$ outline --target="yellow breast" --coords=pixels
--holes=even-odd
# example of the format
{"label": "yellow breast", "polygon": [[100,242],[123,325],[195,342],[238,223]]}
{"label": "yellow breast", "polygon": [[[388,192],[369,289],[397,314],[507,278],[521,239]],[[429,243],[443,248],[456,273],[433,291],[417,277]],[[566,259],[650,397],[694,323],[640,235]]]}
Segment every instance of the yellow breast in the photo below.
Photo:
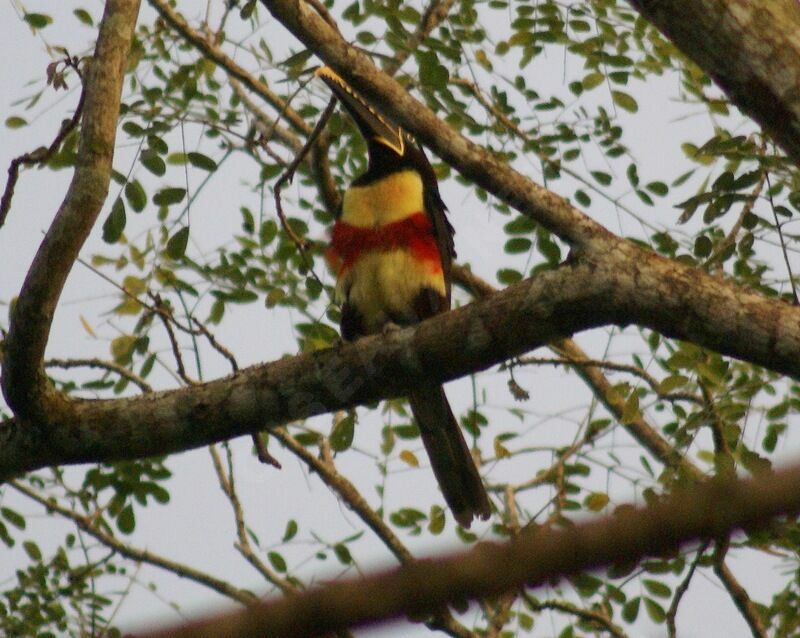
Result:
{"label": "yellow breast", "polygon": [[365,186],[352,186],[345,193],[342,206],[342,221],[355,226],[364,227],[374,227],[402,220],[412,214],[424,211],[423,188],[422,179],[416,171],[406,170],[390,174]]}

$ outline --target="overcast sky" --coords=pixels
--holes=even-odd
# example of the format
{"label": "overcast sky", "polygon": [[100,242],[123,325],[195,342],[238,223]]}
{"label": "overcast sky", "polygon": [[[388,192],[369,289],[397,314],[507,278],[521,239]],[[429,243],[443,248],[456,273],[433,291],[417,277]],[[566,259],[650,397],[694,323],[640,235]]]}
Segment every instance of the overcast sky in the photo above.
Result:
{"label": "overcast sky", "polygon": [[[264,590],[256,574],[242,560],[232,559],[233,525],[228,506],[218,489],[206,449],[174,456],[170,461],[172,501],[168,507],[152,506],[142,512],[131,542],[206,570],[239,585]],[[14,131],[0,127],[0,166],[7,166],[12,157],[49,143],[61,120],[71,115],[77,96],[74,81],[68,93],[47,91],[32,112],[11,104],[40,90],[49,58],[44,44],[66,44],[72,53],[84,55],[95,34],[70,15],[79,3],[25,2],[27,10],[51,13],[57,22],[34,37],[19,17],[13,0],[0,2],[0,84],[0,122],[10,115],[23,115],[33,125]],[[359,522],[286,452],[278,452],[284,471],[262,467],[251,457],[249,438],[234,442],[238,483],[252,525],[266,546],[281,538],[287,518],[298,520],[302,538],[310,539],[312,529],[331,544],[360,529]],[[681,141],[706,135],[709,122],[699,117],[683,118],[687,109],[670,101],[676,95],[677,79],[667,77],[643,89],[634,87],[641,111],[627,122],[626,141],[652,172],[643,179],[668,181],[677,175]],[[7,300],[16,294],[37,246],[65,192],[70,174],[27,170],[21,176],[8,222],[0,231],[0,299]],[[47,356],[108,356],[108,344],[117,326],[105,315],[116,299],[114,289],[87,269],[76,265],[70,277],[53,328]],[[539,369],[523,372],[519,378],[535,399],[521,406],[527,413],[523,427],[535,431],[538,445],[568,443],[591,398],[577,380],[559,370]],[[213,187],[204,191],[192,208],[192,248],[198,256],[213,248],[223,235],[236,233],[240,224],[238,208],[243,202],[258,208],[257,198],[248,188],[258,178],[248,163],[235,159],[223,165]],[[449,206],[460,257],[490,281],[504,260],[502,225],[509,220],[489,211],[471,192],[448,182],[442,191]],[[125,629],[177,619],[167,602],[176,600],[187,617],[228,605],[205,589],[146,566],[141,568],[138,581],[158,584],[157,596],[137,584],[116,618]],[[296,349],[289,314],[269,312],[259,303],[234,309],[239,315],[219,330],[220,338],[248,364],[268,360]],[[679,613],[681,636],[711,638],[746,635],[746,627],[724,591],[704,573],[695,577]],[[379,441],[379,413],[362,408],[354,449],[336,459],[341,471],[352,477],[374,504],[374,461],[359,450],[374,450]],[[419,493],[423,512],[436,500],[429,471],[395,468],[387,488],[387,503],[406,504],[409,492]],[[492,426],[497,432],[521,427],[504,409],[513,404],[503,373],[491,372],[479,376],[475,386],[490,397],[487,413],[495,417]],[[766,601],[778,578],[761,553],[756,557],[730,560],[733,568],[756,600]],[[68,527],[55,523],[33,504],[23,503],[19,509],[30,514],[29,531],[46,551],[61,541]],[[358,545],[359,566],[367,570],[393,564],[387,553],[368,535]],[[615,232],[637,234],[634,222],[602,203],[593,205],[589,212]],[[451,536],[415,538],[397,532],[414,551],[424,554],[461,547]],[[469,378],[447,385],[456,413],[472,405],[473,385]],[[0,584],[7,586],[14,568],[25,563],[21,552],[0,546]],[[607,330],[578,337],[587,350],[599,356],[606,344]],[[335,577],[340,570],[331,557],[324,568],[311,559],[299,573]],[[392,628],[359,632],[362,636],[427,634],[404,624]],[[115,251],[101,242],[98,223],[82,256]],[[286,554],[295,566],[312,555],[317,546],[299,544]],[[562,59],[550,61],[556,69],[540,77],[545,86],[561,86]],[[674,224],[675,210],[667,205],[650,212],[655,223]],[[229,373],[223,362],[211,358],[205,369],[206,379]],[[530,471],[529,465],[497,469],[492,480],[506,480],[516,472]],[[620,481],[610,489],[619,503],[633,496],[630,487]],[[627,445],[627,436],[619,429],[597,445]],[[125,174],[131,156],[130,149],[119,151],[114,165]],[[533,635],[550,636],[557,625],[548,625],[545,615]],[[659,636],[662,629],[640,622],[641,635]],[[130,232],[153,221],[145,212],[139,220],[131,220]],[[87,319],[100,338],[92,338],[81,325],[81,316]],[[329,415],[313,421],[322,431],[330,429]],[[86,1],[85,6],[99,16],[100,1]],[[203,152],[218,156],[213,144],[203,142]],[[181,0],[178,7],[191,16],[190,3]],[[714,610],[714,623],[709,625],[709,610]],[[195,187],[202,177],[192,175]]]}

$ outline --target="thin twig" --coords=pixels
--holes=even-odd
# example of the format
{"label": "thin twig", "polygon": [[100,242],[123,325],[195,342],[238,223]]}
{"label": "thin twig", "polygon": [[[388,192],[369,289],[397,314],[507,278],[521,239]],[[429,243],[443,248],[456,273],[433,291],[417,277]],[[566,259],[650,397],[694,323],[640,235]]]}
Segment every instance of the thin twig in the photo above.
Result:
{"label": "thin twig", "polygon": [[666,614],[666,621],[669,638],[676,638],[676,617],[680,601],[687,591],[696,569],[703,557],[705,551],[710,543],[709,541],[704,541],[698,549],[695,557],[690,566],[686,576],[676,589],[669,609]]}
{"label": "thin twig", "polygon": [[50,359],[45,361],[45,367],[52,367],[66,369],[80,367],[85,367],[103,369],[113,372],[133,383],[139,387],[143,393],[148,393],[153,392],[153,388],[141,377],[130,370],[116,363],[95,358],[88,359]]}
{"label": "thin twig", "polygon": [[[260,433],[253,433],[251,437],[255,448],[258,460],[264,464],[272,466],[278,469],[282,469],[282,465],[269,451]],[[264,436],[269,436],[268,432]]]}
{"label": "thin twig", "polygon": [[162,323],[167,333],[177,368],[177,375],[188,385],[196,385],[197,381],[193,380],[187,375],[180,347],[178,343],[172,326],[173,322],[172,314],[168,307],[157,293],[149,293],[154,302],[156,314]]}
{"label": "thin twig", "polygon": [[531,595],[525,594],[526,602],[532,610],[538,611],[547,610],[553,610],[572,615],[596,625],[598,629],[602,630],[617,638],[624,638],[628,635],[606,615],[598,610],[593,610],[582,608],[566,601],[552,600],[541,602],[536,601]]}
{"label": "thin twig", "polygon": [[93,537],[108,548],[133,561],[145,563],[164,569],[182,578],[186,578],[211,589],[226,597],[245,605],[253,604],[257,599],[253,594],[187,565],[168,559],[149,550],[136,548],[119,540],[112,535],[100,529],[90,517],[81,515],[59,504],[53,499],[47,498],[16,480],[12,480],[7,483],[16,490],[38,503],[48,510],[72,521],[80,529]]}
{"label": "thin twig", "polygon": [[[47,148],[41,147],[31,152],[22,155],[12,160],[8,170],[8,179],[0,203],[0,229],[4,225],[10,208],[16,184],[18,180],[20,166],[27,166],[46,163],[56,152],[67,135],[75,129],[82,115],[85,100],[86,88],[82,87],[77,107],[71,119],[63,121],[57,135]],[[81,75],[78,67],[78,61],[67,56],[65,63],[75,69],[80,79]]]}
{"label": "thin twig", "polygon": [[407,563],[413,561],[413,556],[381,518],[375,513],[355,486],[344,476],[339,473],[331,461],[318,458],[296,440],[284,427],[272,429],[271,434],[319,476],[321,480],[339,496],[373,531],[396,557],[400,563]]}
{"label": "thin twig", "polygon": [[564,365],[601,368],[615,371],[626,372],[638,377],[645,381],[660,399],[671,401],[687,401],[701,405],[704,401],[699,397],[689,393],[664,393],[659,389],[660,383],[656,378],[637,366],[587,358],[581,359],[574,359],[567,357],[554,358],[534,357],[522,357],[506,365],[509,369],[517,365]]}
{"label": "thin twig", "polygon": [[763,170],[762,174],[753,189],[748,199],[745,203],[736,221],[728,233],[716,247],[712,253],[702,265],[705,270],[709,271],[721,261],[725,253],[731,246],[735,244],[738,234],[747,216],[751,213],[756,202],[761,194],[768,174],[766,170]]}
{"label": "thin twig", "polygon": [[769,174],[765,171],[768,189],[767,193],[769,200],[779,238],[781,250],[785,263],[789,277],[789,282],[791,287],[793,303],[795,305],[800,304],[797,293],[793,274],[788,256],[785,242],[782,231],[782,225],[778,218],[772,195],[772,189],[770,181]]}
{"label": "thin twig", "polygon": [[267,581],[287,594],[295,593],[299,590],[288,580],[281,577],[261,560],[252,548],[249,539],[242,506],[235,488],[232,467],[232,461],[230,449],[227,450],[229,471],[226,473],[215,445],[210,445],[209,450],[215,471],[221,488],[228,500],[233,511],[238,542],[236,544],[236,549]]}
{"label": "thin twig", "polygon": [[294,243],[305,259],[306,257],[305,251],[306,243],[304,239],[299,237],[291,227],[286,218],[281,203],[281,191],[284,186],[292,182],[295,172],[326,125],[336,107],[337,101],[334,96],[330,101],[307,140],[302,148],[276,182],[274,186],[274,195],[277,213],[284,230]]}
{"label": "thin twig", "polygon": [[[378,537],[395,556],[401,564],[408,564],[414,561],[414,557],[379,515],[372,509],[358,490],[347,478],[338,472],[333,461],[329,446],[323,441],[321,449],[322,458],[318,458],[302,445],[284,428],[276,428],[270,432],[276,438],[320,477],[322,481],[340,497],[347,507],[356,513],[361,519]],[[449,612],[443,611],[429,624],[435,628],[440,629],[457,638],[469,638],[475,635],[453,618]]]}
{"label": "thin twig", "polygon": [[717,576],[731,597],[735,605],[748,625],[754,638],[767,638],[766,630],[760,613],[748,594],[725,563],[725,558],[730,542],[726,541],[717,543],[714,555],[714,572]]}

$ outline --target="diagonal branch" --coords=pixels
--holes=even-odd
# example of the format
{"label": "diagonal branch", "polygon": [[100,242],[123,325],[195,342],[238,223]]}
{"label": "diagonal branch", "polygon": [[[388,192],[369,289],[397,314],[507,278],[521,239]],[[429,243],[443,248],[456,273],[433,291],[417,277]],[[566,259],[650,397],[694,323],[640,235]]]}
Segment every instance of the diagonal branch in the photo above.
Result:
{"label": "diagonal branch", "polygon": [[796,162],[800,162],[800,80],[796,62],[800,55],[800,40],[795,36],[800,30],[800,5],[794,0],[680,0],[669,2],[658,0],[628,0],[630,4],[669,38],[719,85],[739,108],[759,123]]}
{"label": "diagonal branch", "polygon": [[[629,419],[623,418],[625,407],[625,400],[613,391],[613,385],[598,367],[590,367],[576,364],[572,366],[578,375],[586,384],[597,398],[638,443],[663,464],[669,467],[681,468],[696,479],[702,478],[702,472],[689,460],[684,457],[658,433],[657,429],[647,422],[640,413]],[[454,266],[453,275],[455,281],[469,290],[477,297],[489,296],[496,292],[493,286],[470,271],[460,266]],[[587,355],[573,339],[563,338],[548,344],[549,348],[569,361],[580,361],[588,359]],[[546,477],[537,477],[537,481]]]}
{"label": "diagonal branch", "polygon": [[373,336],[339,346],[248,368],[230,377],[182,389],[123,399],[66,402],[40,420],[18,417],[0,428],[0,478],[51,464],[104,461],[165,454],[271,428],[294,420],[406,394],[422,380],[447,381],[481,370],[578,331],[609,324],[625,325],[632,322],[790,375],[800,376],[800,309],[779,300],[767,298],[678,263],[674,263],[619,240],[601,258],[574,260],[510,287],[487,298],[390,335]]}
{"label": "diagonal branch", "polygon": [[105,201],[109,187],[123,78],[139,7],[139,0],[109,0],[106,5],[93,58],[85,75],[84,125],[81,129],[76,168],[67,194],[33,261],[12,314],[8,334],[4,344],[5,352],[2,374],[2,388],[7,401],[16,414],[46,421],[48,414],[59,410],[68,401],[53,389],[46,377],[43,365],[44,354],[55,309],[66,279]]}
{"label": "diagonal branch", "polygon": [[149,564],[195,582],[244,605],[251,604],[257,599],[251,592],[237,588],[223,580],[189,566],[170,559],[147,549],[140,549],[124,542],[102,529],[88,516],[80,515],[72,509],[61,505],[54,499],[46,497],[20,482],[14,481],[10,483],[13,488],[50,511],[55,512],[64,518],[70,520],[79,528],[116,553],[135,562]]}
{"label": "diagonal branch", "polygon": [[693,540],[723,537],[738,528],[753,530],[766,526],[771,517],[796,514],[800,509],[800,468],[794,468],[752,480],[716,480],[678,492],[645,508],[621,508],[615,516],[561,530],[529,530],[503,545],[484,543],[468,552],[440,559],[422,561],[357,580],[342,581],[283,600],[263,602],[247,610],[149,634],[140,634],[140,638],[197,638],[204,635],[219,638],[257,638],[262,636],[307,637],[322,635],[341,628],[367,625],[406,615],[418,617],[437,612],[449,603],[505,593],[520,587],[542,585],[555,578],[614,563],[654,555],[664,555]]}
{"label": "diagonal branch", "polygon": [[302,0],[261,0],[270,12],[301,41],[370,101],[380,106],[380,110],[413,134],[440,157],[466,177],[572,244],[585,246],[595,239],[609,236],[608,231],[572,206],[558,195],[532,182],[484,149],[455,133],[429,109],[408,94],[399,84],[377,68],[367,56],[348,44],[339,33]]}

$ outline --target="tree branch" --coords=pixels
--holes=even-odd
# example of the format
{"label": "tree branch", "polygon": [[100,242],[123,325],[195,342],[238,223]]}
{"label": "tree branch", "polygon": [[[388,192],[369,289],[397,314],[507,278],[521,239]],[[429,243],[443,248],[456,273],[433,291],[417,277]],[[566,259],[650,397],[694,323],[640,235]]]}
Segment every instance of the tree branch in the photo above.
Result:
{"label": "tree branch", "polygon": [[620,239],[602,257],[569,262],[482,300],[392,334],[367,337],[356,342],[248,368],[230,377],[188,388],[123,399],[66,402],[42,421],[19,418],[0,429],[0,478],[52,464],[104,461],[169,453],[267,429],[294,420],[406,394],[421,380],[448,381],[488,367],[575,332],[602,325],[635,323],[787,374],[800,376],[800,310],[782,301],[767,298],[640,249]]}
{"label": "tree branch", "polygon": [[86,72],[83,118],[75,170],[68,192],[31,265],[11,317],[8,335],[4,343],[5,353],[1,380],[4,396],[15,414],[45,422],[48,414],[59,413],[68,401],[47,380],[43,365],[44,354],[55,309],[66,279],[105,201],[109,186],[123,80],[139,7],[139,0],[108,0],[100,27],[95,52]]}
{"label": "tree branch", "polygon": [[303,637],[316,636],[343,628],[365,625],[407,615],[418,617],[443,609],[448,603],[505,593],[519,587],[541,585],[555,578],[622,561],[669,553],[691,540],[721,538],[737,528],[754,529],[765,526],[770,518],[800,512],[800,467],[747,480],[716,480],[676,493],[646,508],[621,508],[615,516],[561,530],[530,530],[504,545],[485,543],[468,552],[440,559],[423,561],[361,579],[337,582],[284,600],[263,602],[245,611],[139,636],[143,638],[197,638],[204,635],[219,638],[257,638],[262,636]]}
{"label": "tree branch", "polygon": [[348,44],[339,33],[302,0],[261,0],[267,8],[288,29],[327,64],[343,77],[369,101],[379,106],[380,110],[413,134],[440,157],[463,175],[524,214],[531,217],[573,245],[588,245],[594,238],[609,236],[608,231],[556,194],[532,182],[484,149],[455,133],[429,109],[411,96],[395,81],[377,68],[367,56]]}
{"label": "tree branch", "polygon": [[800,162],[800,72],[796,62],[800,56],[800,43],[796,36],[800,29],[800,5],[794,0],[681,0],[670,2],[655,0],[628,0],[630,4],[669,38],[716,82],[739,108],[762,126],[795,162]]}
{"label": "tree branch", "polygon": [[53,499],[47,498],[18,481],[11,481],[11,486],[16,490],[45,508],[71,521],[79,528],[113,551],[135,562],[149,564],[172,573],[181,578],[186,578],[244,605],[251,604],[257,599],[252,593],[235,587],[229,583],[187,565],[172,560],[146,549],[140,549],[121,541],[111,534],[99,528],[90,517],[81,515],[70,509],[59,504]]}

